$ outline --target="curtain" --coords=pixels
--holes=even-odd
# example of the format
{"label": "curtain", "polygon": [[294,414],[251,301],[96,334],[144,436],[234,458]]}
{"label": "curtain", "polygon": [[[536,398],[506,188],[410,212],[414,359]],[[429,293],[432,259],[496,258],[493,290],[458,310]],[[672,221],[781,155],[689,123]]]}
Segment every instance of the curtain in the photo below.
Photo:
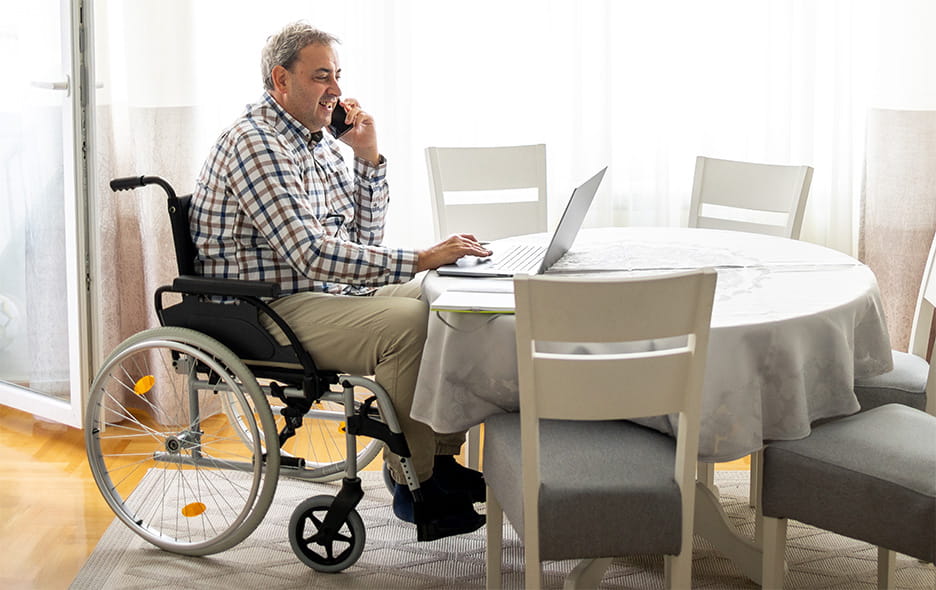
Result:
{"label": "curtain", "polygon": [[909,349],[912,326],[926,260],[936,229],[936,110],[907,110],[873,109],[869,113],[859,256],[875,273],[881,291],[892,347],[904,351]]}
{"label": "curtain", "polygon": [[[610,168],[585,225],[686,225],[696,155],[815,167],[802,238],[854,254],[856,250],[866,117],[881,70],[881,50],[894,36],[903,39],[921,1],[679,0],[644,2],[601,0],[476,0],[470,3],[433,0],[280,1],[260,3],[237,0],[100,0],[95,7],[97,78],[104,84],[98,95],[97,128],[100,147],[97,189],[102,267],[103,350],[109,350],[123,337],[155,322],[149,300],[154,286],[168,281],[174,273],[166,215],[158,188],[115,195],[105,185],[114,176],[154,174],[168,178],[180,194],[191,191],[199,167],[218,133],[262,93],[258,56],[267,36],[291,20],[303,19],[341,38],[342,90],[375,116],[382,153],[388,157],[392,200],[386,243],[414,247],[431,244],[432,228],[424,150],[426,146],[547,144],[550,223],[555,223],[571,188],[606,164]],[[881,33],[881,13],[891,16],[891,28]],[[926,38],[923,26],[906,43]]]}

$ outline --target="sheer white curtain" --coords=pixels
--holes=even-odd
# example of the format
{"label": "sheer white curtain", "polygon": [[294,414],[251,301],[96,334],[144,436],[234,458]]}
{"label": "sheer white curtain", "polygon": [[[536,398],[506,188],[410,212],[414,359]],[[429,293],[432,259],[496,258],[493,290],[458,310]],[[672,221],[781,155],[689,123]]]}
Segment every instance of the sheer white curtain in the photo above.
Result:
{"label": "sheer white curtain", "polygon": [[[358,98],[377,120],[382,152],[389,158],[392,203],[387,242],[407,246],[427,245],[433,237],[423,148],[430,145],[547,144],[551,221],[555,220],[572,187],[605,164],[611,166],[587,225],[685,225],[696,154],[816,167],[802,237],[854,254],[863,154],[865,117],[878,71],[877,51],[890,40],[878,27],[882,12],[912,22],[917,1],[834,0],[662,0],[653,2],[556,0],[475,0],[469,3],[432,0],[273,1],[261,3],[238,0],[138,0],[132,3],[100,0],[96,5],[98,77],[104,82],[97,118],[104,142],[99,187],[105,206],[115,200],[104,183],[114,175],[157,174],[169,178],[181,193],[190,191],[202,160],[218,132],[261,93],[259,52],[267,36],[290,20],[303,19],[339,37],[344,94]],[[106,212],[101,228],[130,242],[165,221],[160,201],[148,210],[137,195],[132,211],[124,203]],[[144,243],[115,250],[140,259],[118,265],[159,282],[158,272],[172,273],[165,243],[146,255]],[[111,278],[115,289],[139,289],[141,281],[116,273]],[[148,307],[149,287],[140,294],[121,295],[127,304],[142,296]],[[905,34],[899,24],[890,28],[890,36]]]}

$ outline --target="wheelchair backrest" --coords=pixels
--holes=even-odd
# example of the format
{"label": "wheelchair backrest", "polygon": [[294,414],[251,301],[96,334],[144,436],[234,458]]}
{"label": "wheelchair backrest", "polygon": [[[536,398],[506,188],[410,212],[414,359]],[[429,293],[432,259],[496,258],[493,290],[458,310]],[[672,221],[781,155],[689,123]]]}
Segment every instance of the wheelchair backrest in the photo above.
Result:
{"label": "wheelchair backrest", "polygon": [[[183,297],[183,301],[159,312],[160,318],[165,324],[197,330],[215,338],[230,348],[237,355],[249,363],[251,358],[261,361],[296,362],[296,356],[291,348],[278,345],[270,333],[261,327],[258,318],[258,309],[253,305],[236,305],[213,302],[202,294],[190,294]],[[170,194],[167,199],[167,208],[170,219],[174,247],[179,277],[198,277],[195,269],[196,251],[189,224],[188,216],[192,195],[175,196]],[[174,287],[180,284],[177,280]]]}
{"label": "wheelchair backrest", "polygon": [[[269,331],[261,326],[259,319],[260,305],[271,316],[276,314],[254,296],[238,297],[242,304],[236,305],[213,302],[206,292],[188,291],[176,291],[185,293],[181,302],[164,309],[161,305],[161,288],[157,293],[157,312],[163,324],[194,329],[219,340],[250,366],[258,377],[266,377],[289,381],[295,374],[295,369],[263,366],[267,363],[292,366],[302,365],[306,369],[303,373],[317,375],[317,380],[327,383],[336,381],[332,372],[319,372],[308,353],[293,346],[284,346],[277,343]],[[188,219],[191,195],[178,197],[169,192],[167,201],[177,265],[180,279],[174,281],[172,291],[186,284],[185,277],[198,277],[195,268],[196,250],[192,237]]]}
{"label": "wheelchair backrest", "polygon": [[170,219],[178,271],[180,276],[186,276],[195,275],[194,264],[196,256],[196,250],[191,235],[188,218],[191,195],[185,195],[180,197],[170,196],[167,200],[168,211]]}

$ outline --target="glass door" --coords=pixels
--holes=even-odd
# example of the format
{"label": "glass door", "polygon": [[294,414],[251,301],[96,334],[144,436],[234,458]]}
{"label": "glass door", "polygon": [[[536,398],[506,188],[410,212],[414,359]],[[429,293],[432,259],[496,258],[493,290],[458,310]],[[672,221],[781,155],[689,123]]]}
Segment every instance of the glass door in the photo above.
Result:
{"label": "glass door", "polygon": [[0,403],[55,421],[81,426],[81,396],[88,379],[87,313],[86,207],[89,198],[87,177],[85,119],[89,94],[83,60],[83,6],[81,0],[34,0],[26,3],[13,0],[0,0],[0,51],[5,57],[0,63]]}

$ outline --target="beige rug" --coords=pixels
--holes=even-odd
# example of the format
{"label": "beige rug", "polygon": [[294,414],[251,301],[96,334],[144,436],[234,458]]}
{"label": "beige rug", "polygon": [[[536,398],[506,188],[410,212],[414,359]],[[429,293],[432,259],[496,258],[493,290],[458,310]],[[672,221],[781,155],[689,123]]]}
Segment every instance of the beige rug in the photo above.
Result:
{"label": "beige rug", "polygon": [[[117,520],[110,526],[72,584],[72,589],[260,589],[267,590],[300,588],[443,589],[484,588],[485,565],[484,528],[473,534],[426,543],[415,542],[415,528],[392,517],[390,498],[377,472],[364,472],[365,497],[357,509],[365,522],[367,538],[364,553],[356,564],[339,574],[322,574],[307,568],[291,551],[286,526],[293,509],[305,498],[322,493],[335,494],[338,486],[281,480],[271,509],[258,529],[239,546],[208,557],[196,558],[174,555],[149,545]],[[791,521],[788,534],[786,588],[831,588],[844,589],[876,588],[876,549],[872,546]],[[713,589],[758,588],[703,539],[696,537],[692,587]],[[618,558],[604,576],[600,589],[663,589],[662,558],[656,556]],[[747,505],[747,472],[716,472],[726,510],[743,532],[753,536],[753,512]],[[896,569],[899,588],[932,589],[936,583],[936,568],[900,555]],[[504,588],[522,589],[522,550],[510,525],[505,525]],[[547,588],[562,588],[562,576],[572,569],[573,562],[550,562],[545,565]]]}

